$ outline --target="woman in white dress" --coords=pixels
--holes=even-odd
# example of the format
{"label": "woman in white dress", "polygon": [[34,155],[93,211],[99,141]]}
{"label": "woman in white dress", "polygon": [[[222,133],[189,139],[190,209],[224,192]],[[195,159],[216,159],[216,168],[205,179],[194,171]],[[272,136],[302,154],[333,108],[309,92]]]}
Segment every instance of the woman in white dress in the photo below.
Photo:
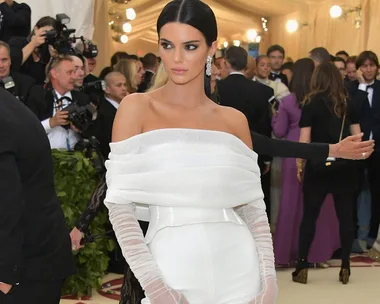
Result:
{"label": "woman in white dress", "polygon": [[[115,119],[111,152],[106,164],[108,189],[105,202],[109,210],[109,215],[126,260],[143,288],[147,298],[141,303],[162,304],[180,303],[203,304],[222,304],[275,303],[277,287],[272,244],[260,182],[260,173],[257,163],[257,156],[252,150],[252,143],[247,121],[243,114],[233,109],[217,105],[208,97],[212,58],[217,48],[217,28],[214,12],[204,3],[197,0],[175,0],[166,5],[158,19],[159,53],[170,79],[164,87],[150,93],[129,95],[121,104]],[[151,221],[145,240],[137,221],[137,218]]]}
{"label": "woman in white dress", "polygon": [[[149,93],[129,95],[120,105],[115,119],[110,156],[106,164],[108,189],[105,203],[109,209],[109,217],[127,262],[147,295],[142,304],[274,304],[277,296],[277,286],[271,237],[261,189],[257,156],[252,150],[252,143],[247,121],[243,114],[231,108],[222,107],[210,100],[210,80],[212,59],[217,47],[217,28],[214,14],[206,4],[197,0],[175,0],[166,5],[158,19],[159,51],[165,69],[169,76],[169,81],[165,86]],[[149,221],[150,225],[145,240],[137,219]]]}

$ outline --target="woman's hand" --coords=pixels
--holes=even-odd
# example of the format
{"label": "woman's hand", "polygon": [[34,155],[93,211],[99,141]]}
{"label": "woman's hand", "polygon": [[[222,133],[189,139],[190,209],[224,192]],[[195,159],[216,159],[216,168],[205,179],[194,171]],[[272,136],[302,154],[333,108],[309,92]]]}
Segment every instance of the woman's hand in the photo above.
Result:
{"label": "woman's hand", "polygon": [[251,304],[275,304],[278,294],[278,289],[277,282],[275,279],[271,278],[266,280],[263,285],[262,290],[255,298],[255,299],[248,303]]}
{"label": "woman's hand", "polygon": [[330,145],[329,156],[334,157],[345,159],[350,159],[357,160],[366,159],[373,153],[374,149],[374,141],[372,140],[362,142],[361,140],[364,133],[359,133],[361,134],[354,135],[347,137],[339,143]]}
{"label": "woman's hand", "polygon": [[84,246],[80,243],[83,237],[83,233],[80,231],[75,227],[74,227],[70,234],[71,242],[72,246],[72,250],[74,251],[78,250]]}
{"label": "woman's hand", "polygon": [[41,29],[35,29],[35,33],[31,38],[31,42],[33,46],[33,48],[37,48],[46,42],[46,31]]}

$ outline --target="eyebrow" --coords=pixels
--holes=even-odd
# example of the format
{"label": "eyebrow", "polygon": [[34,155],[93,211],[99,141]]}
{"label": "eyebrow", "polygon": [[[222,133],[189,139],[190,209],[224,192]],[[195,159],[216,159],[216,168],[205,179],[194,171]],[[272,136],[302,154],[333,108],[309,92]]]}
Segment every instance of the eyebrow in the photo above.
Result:
{"label": "eyebrow", "polygon": [[[200,40],[189,40],[191,41],[187,41],[182,44],[200,43]],[[164,38],[160,38],[160,41],[168,43],[172,43],[171,41]]]}

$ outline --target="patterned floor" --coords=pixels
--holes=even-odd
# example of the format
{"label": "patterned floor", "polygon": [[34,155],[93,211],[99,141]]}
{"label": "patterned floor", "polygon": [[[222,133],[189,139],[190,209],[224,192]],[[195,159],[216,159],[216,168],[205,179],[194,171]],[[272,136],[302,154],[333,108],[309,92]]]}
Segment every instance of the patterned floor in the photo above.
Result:
{"label": "patterned floor", "polygon": [[[351,281],[347,286],[343,286],[337,282],[338,271],[337,269],[340,265],[340,260],[332,260],[328,262],[332,267],[325,269],[311,269],[309,276],[309,283],[307,287],[292,283],[290,277],[291,269],[282,269],[278,271],[278,277],[281,293],[277,304],[304,304],[307,298],[308,304],[321,303],[330,304],[378,303],[379,299],[370,299],[375,295],[369,291],[378,289],[380,278],[380,264],[375,262],[363,255],[356,255],[351,257],[352,275]],[[117,304],[120,297],[122,278],[118,275],[111,274],[107,276],[101,290],[95,291],[92,298],[74,299],[67,299],[61,300],[61,304]],[[331,294],[332,298],[319,302],[316,299],[326,292]],[[289,298],[294,296],[293,294],[294,290],[299,295],[295,298]],[[346,288],[343,294],[341,288]],[[347,289],[352,293],[346,293]],[[366,297],[364,301],[363,296]]]}

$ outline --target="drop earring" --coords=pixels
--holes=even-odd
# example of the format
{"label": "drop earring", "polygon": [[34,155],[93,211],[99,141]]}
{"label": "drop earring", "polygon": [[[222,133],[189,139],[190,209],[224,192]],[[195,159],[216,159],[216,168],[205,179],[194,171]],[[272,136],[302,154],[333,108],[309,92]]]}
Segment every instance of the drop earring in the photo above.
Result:
{"label": "drop earring", "polygon": [[207,76],[211,76],[212,68],[212,57],[210,56],[208,56],[206,62],[206,74]]}

